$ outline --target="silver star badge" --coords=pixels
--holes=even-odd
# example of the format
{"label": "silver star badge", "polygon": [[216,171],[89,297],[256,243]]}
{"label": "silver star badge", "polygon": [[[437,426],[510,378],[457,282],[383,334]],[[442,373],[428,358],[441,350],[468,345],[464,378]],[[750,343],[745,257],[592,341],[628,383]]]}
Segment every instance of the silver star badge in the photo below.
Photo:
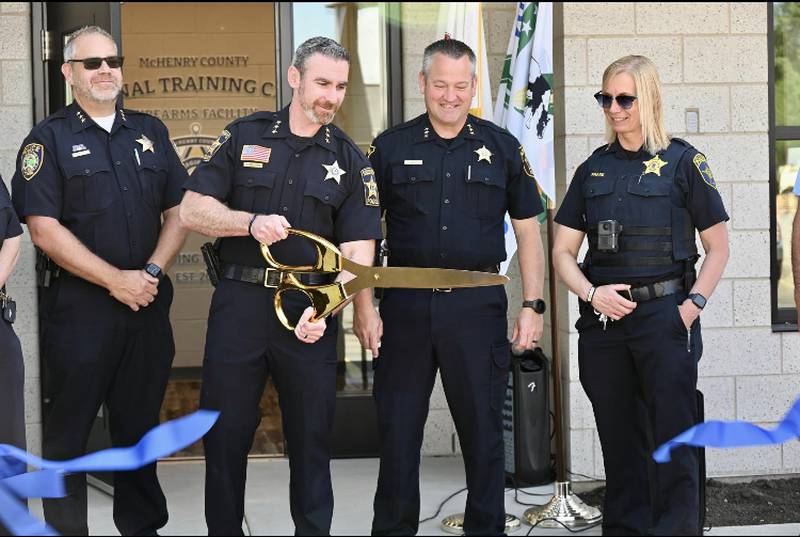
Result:
{"label": "silver star badge", "polygon": [[486,160],[491,165],[491,158],[493,154],[485,145],[480,148],[474,151],[478,156],[478,163],[482,160]]}
{"label": "silver star badge", "polygon": [[337,160],[333,164],[329,165],[321,164],[326,169],[327,173],[325,179],[326,180],[331,179],[335,180],[340,185],[340,177],[346,173],[346,171],[340,168]]}
{"label": "silver star badge", "polygon": [[154,142],[148,139],[143,133],[141,137],[142,138],[135,140],[142,145],[142,153],[149,151],[154,152]]}

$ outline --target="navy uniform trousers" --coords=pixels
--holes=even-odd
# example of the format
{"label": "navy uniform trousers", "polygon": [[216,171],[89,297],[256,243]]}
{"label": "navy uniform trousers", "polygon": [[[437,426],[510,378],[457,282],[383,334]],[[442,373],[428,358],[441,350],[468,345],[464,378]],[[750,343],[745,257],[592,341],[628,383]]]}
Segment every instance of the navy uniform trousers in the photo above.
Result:
{"label": "navy uniform trousers", "polygon": [[[0,444],[10,444],[25,450],[24,389],[24,366],[23,357],[19,341],[10,324],[0,319]],[[23,473],[27,471],[26,465],[14,463],[18,469],[17,473]],[[9,535],[7,531],[0,522],[0,535]],[[10,475],[0,477],[10,477]]]}
{"label": "navy uniform trousers", "polygon": [[[335,406],[337,362],[336,339],[339,319],[327,318],[328,327],[322,338],[313,344],[302,343],[278,321],[273,303],[274,290],[253,284],[223,279],[216,289],[211,304],[203,372],[201,407],[222,411],[219,420],[204,439],[206,462],[206,518],[210,535],[242,535],[247,458],[261,417],[259,405],[268,377],[272,377],[278,393],[290,463],[290,496],[291,512],[297,535],[329,535],[333,509],[333,494],[330,473],[330,437]],[[297,320],[306,306],[294,292],[283,295],[283,308],[290,319]]]}
{"label": "navy uniform trousers", "polygon": [[697,401],[696,397],[697,365],[702,353],[702,345],[699,318],[691,327],[691,343],[677,307],[687,297],[682,293],[639,303],[634,311],[619,321],[609,321],[605,331],[590,307],[582,303],[583,314],[575,326],[580,331],[579,346],[580,380],[593,406],[605,463],[606,483],[603,529],[604,535],[699,535],[698,519],[699,499],[699,458],[697,448],[681,447],[673,451],[671,463],[654,465],[651,456],[654,448],[696,424],[697,418]]}
{"label": "navy uniform trousers", "polygon": [[503,286],[467,289],[456,289],[449,293],[421,290],[386,289],[380,304],[384,330],[375,378],[374,395],[378,414],[381,456],[378,486],[374,502],[373,535],[412,535],[417,533],[420,507],[419,478],[420,453],[430,397],[438,368],[441,373],[444,390],[455,424],[463,453],[468,491],[464,529],[467,535],[503,535],[505,525],[504,494],[504,447],[502,433],[502,407],[505,394],[510,357],[507,335],[507,300]]}
{"label": "navy uniform trousers", "polygon": [[[160,284],[156,301],[136,313],[109,295],[107,290],[72,276],[61,276],[42,295],[42,336],[45,367],[46,415],[43,443],[44,458],[58,460],[75,458],[85,453],[89,434],[101,405],[105,402],[109,410],[110,434],[113,446],[124,447],[135,445],[146,432],[159,424],[159,414],[175,351],[169,313],[173,292],[171,281],[165,277]],[[122,535],[152,535],[168,521],[166,501],[156,475],[156,464],[151,464],[137,471],[114,473],[114,521]],[[66,483],[68,497],[43,501],[45,518],[59,532],[70,535],[88,535],[86,477],[83,473],[67,476]]]}

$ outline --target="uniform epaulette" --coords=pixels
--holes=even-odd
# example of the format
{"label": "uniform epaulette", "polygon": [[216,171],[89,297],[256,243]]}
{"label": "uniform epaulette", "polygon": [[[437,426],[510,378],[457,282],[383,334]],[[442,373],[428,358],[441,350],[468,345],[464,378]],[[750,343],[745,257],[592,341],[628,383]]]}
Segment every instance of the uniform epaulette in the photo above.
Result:
{"label": "uniform epaulette", "polygon": [[593,150],[592,155],[594,155],[605,151],[609,149],[611,144],[606,143]]}
{"label": "uniform epaulette", "polygon": [[378,135],[375,140],[377,140],[385,136],[398,131],[407,129],[415,126],[422,122],[426,115],[427,114],[422,114],[412,119],[394,126],[390,127]]}
{"label": "uniform epaulette", "polygon": [[244,122],[259,121],[266,120],[270,122],[274,122],[277,116],[277,112],[269,111],[258,111],[246,116],[240,117],[230,123],[230,126],[240,122]]}
{"label": "uniform epaulette", "polygon": [[33,127],[31,131],[31,134],[37,130],[42,128],[46,126],[50,123],[57,120],[63,119],[67,119],[66,108],[62,108],[42,120]]}
{"label": "uniform epaulette", "polygon": [[690,143],[680,138],[674,137],[669,139],[672,141],[677,142],[677,143],[686,147],[691,148],[693,147]]}
{"label": "uniform epaulette", "polygon": [[361,153],[362,151],[352,139],[340,128],[333,124],[329,124],[320,128],[325,129],[329,129],[331,134],[335,137],[343,141],[356,151],[356,152]]}

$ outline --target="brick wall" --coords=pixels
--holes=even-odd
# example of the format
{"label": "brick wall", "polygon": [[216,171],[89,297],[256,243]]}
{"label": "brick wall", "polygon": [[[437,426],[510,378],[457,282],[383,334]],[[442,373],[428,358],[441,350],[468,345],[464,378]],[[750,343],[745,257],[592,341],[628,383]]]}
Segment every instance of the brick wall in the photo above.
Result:
{"label": "brick wall", "polygon": [[[29,3],[5,3],[0,3],[0,122],[3,134],[0,138],[0,172],[10,191],[10,182],[14,172],[17,153],[24,138],[32,127],[32,108],[33,100],[31,66],[31,48]],[[18,319],[14,326],[22,344],[25,361],[25,382],[27,437],[29,449],[38,453],[41,441],[41,406],[38,349],[38,332],[34,250],[26,227],[21,256],[8,285],[9,293],[18,301]]]}

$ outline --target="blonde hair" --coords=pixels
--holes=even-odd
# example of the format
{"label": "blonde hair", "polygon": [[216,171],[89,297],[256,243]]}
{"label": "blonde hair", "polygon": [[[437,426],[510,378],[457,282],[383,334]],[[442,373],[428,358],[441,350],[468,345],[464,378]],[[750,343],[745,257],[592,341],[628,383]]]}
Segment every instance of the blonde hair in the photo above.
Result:
{"label": "blonde hair", "polygon": [[[669,146],[670,140],[664,127],[662,107],[661,86],[657,70],[653,62],[644,56],[636,55],[629,55],[615,61],[607,67],[603,75],[602,82],[604,90],[609,80],[620,73],[627,73],[632,76],[635,84],[645,150],[651,154],[664,150]],[[606,121],[605,131],[607,143],[613,143],[617,135]]]}

